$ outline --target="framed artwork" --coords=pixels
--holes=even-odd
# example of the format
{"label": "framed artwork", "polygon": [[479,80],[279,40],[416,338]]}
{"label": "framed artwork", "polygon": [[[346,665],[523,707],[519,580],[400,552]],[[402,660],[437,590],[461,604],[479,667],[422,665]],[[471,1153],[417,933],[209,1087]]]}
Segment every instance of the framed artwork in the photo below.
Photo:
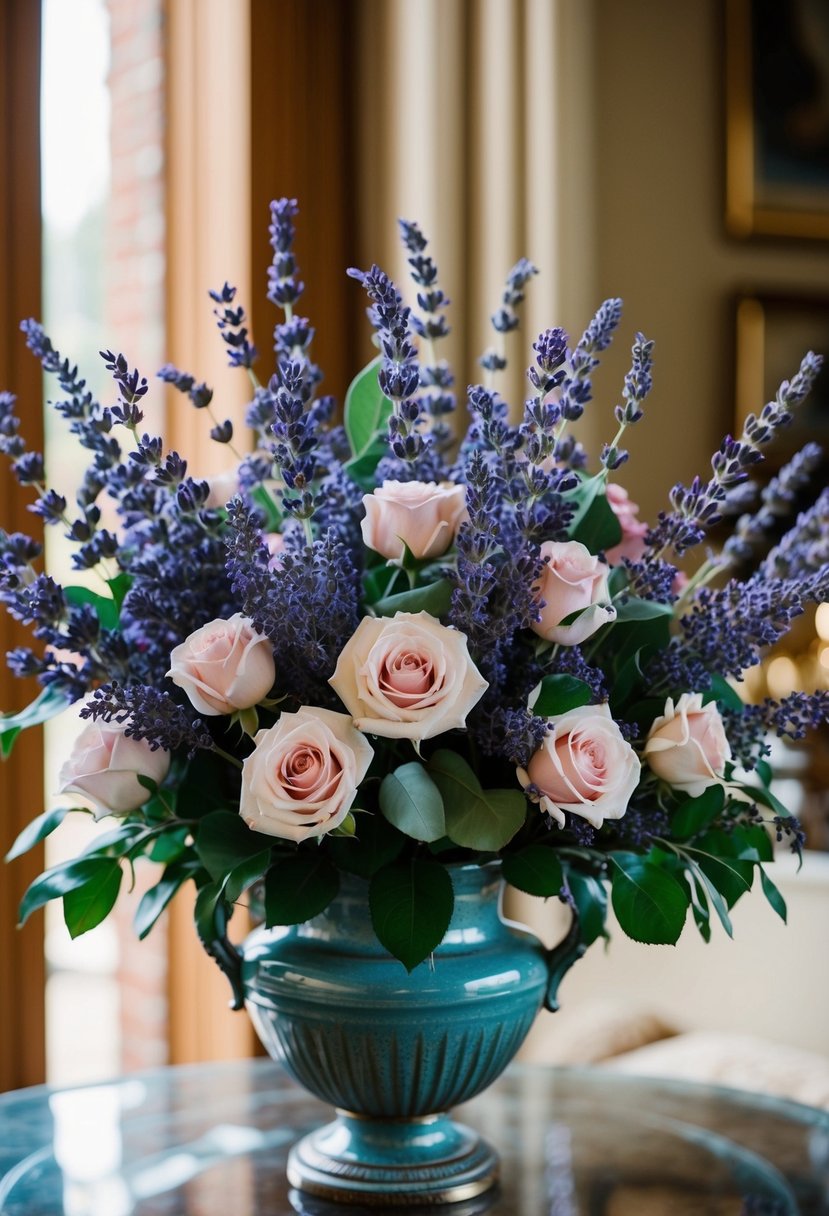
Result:
{"label": "framed artwork", "polygon": [[778,468],[808,441],[818,442],[824,449],[823,479],[829,455],[829,296],[809,297],[769,293],[743,294],[738,298],[736,316],[736,383],[734,433],[740,434],[748,413],[758,413],[766,402],[773,399],[781,382],[792,379],[808,349],[825,356],[826,361],[809,396],[797,410],[792,424],[781,432],[767,450],[770,470]]}
{"label": "framed artwork", "polygon": [[829,5],[826,0],[726,0],[726,105],[727,109],[726,222],[729,233],[741,237],[757,235],[829,239]]}

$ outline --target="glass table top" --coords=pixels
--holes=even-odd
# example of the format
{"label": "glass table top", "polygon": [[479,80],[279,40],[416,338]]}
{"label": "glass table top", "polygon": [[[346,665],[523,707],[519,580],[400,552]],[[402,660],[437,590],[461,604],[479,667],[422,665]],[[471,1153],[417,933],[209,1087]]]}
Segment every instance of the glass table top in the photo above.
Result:
{"label": "glass table top", "polygon": [[[437,1210],[454,1216],[683,1216],[700,1213],[709,1216],[822,1216],[829,1211],[829,1114],[796,1104],[723,1089],[588,1070],[514,1066],[485,1093],[455,1111],[459,1120],[477,1129],[500,1151],[500,1188],[484,1197]],[[64,1090],[42,1087],[0,1095],[0,1213],[4,1216],[344,1216],[388,1209],[334,1206],[291,1190],[284,1175],[288,1149],[299,1136],[331,1118],[331,1110],[301,1090],[276,1063],[257,1060],[157,1070],[98,1085]]]}

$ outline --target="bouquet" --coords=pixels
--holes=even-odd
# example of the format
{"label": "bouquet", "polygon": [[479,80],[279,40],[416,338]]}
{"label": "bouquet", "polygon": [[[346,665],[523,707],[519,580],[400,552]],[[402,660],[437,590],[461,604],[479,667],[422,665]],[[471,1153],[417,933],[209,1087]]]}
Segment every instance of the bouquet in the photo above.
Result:
{"label": "bouquet", "polygon": [[[272,203],[268,297],[277,308],[274,374],[260,382],[245,313],[229,284],[210,294],[229,360],[252,384],[245,439],[216,411],[211,388],[171,365],[158,374],[190,402],[235,460],[232,488],[201,479],[141,425],[147,383],[120,353],[101,352],[117,389],[116,403],[102,406],[34,320],[22,323],[27,343],[59,388],[53,405],[91,459],[73,504],[47,480],[42,456],[26,448],[11,394],[0,394],[0,443],[20,484],[34,491],[33,513],[74,542],[73,566],[92,578],[63,587],[40,568],[41,544],[22,533],[0,534],[0,596],[12,616],[32,626],[36,645],[7,655],[13,673],[38,680],[43,691],[24,712],[0,718],[3,755],[20,732],[81,701],[84,726],[60,773],[65,804],[33,821],[10,850],[13,858],[52,832],[71,809],[115,819],[82,854],[37,877],[22,900],[21,919],[59,896],[73,937],[106,918],[135,863],[147,858],[161,869],[137,908],[136,930],[146,936],[178,889],[193,882],[198,936],[220,960],[233,907],[249,902],[268,926],[299,924],[326,909],[346,872],[363,877],[377,939],[410,971],[428,957],[444,936],[454,903],[450,867],[501,860],[504,878],[523,891],[569,903],[585,946],[605,935],[609,899],[623,932],[644,943],[676,943],[689,912],[705,939],[756,881],[781,917],[786,905],[766,870],[776,837],[801,850],[802,829],[770,789],[769,734],[796,739],[829,716],[826,691],[745,705],[736,690],[742,675],[808,605],[829,595],[829,490],[795,518],[795,507],[821,454],[810,443],[758,493],[748,474],[806,395],[821,365],[812,353],[738,436],[724,439],[707,473],[671,490],[666,510],[648,527],[616,476],[626,460],[623,433],[641,420],[652,381],[652,343],[636,333],[610,440],[591,461],[572,429],[591,400],[593,371],[620,324],[621,301],[606,300],[575,344],[561,328],[546,329],[533,344],[526,402],[514,416],[497,389],[533,265],[523,259],[509,272],[480,382],[468,388],[457,434],[455,381],[438,348],[450,327],[437,269],[418,225],[400,223],[415,291],[412,307],[380,268],[349,272],[365,290],[379,354],[353,379],[340,416],[310,352],[314,329],[295,309],[303,288],[292,251],[296,202]],[[728,541],[687,569],[711,525],[730,519]]]}

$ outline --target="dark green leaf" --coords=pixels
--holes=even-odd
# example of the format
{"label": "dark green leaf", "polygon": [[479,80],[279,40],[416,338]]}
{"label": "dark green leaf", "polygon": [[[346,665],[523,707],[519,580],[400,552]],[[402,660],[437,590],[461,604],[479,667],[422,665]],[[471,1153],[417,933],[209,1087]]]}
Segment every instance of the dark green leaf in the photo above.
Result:
{"label": "dark green leaf", "polygon": [[713,822],[723,810],[725,799],[724,789],[720,783],[709,787],[700,795],[683,802],[671,818],[671,836],[677,839],[684,839],[696,835]]}
{"label": "dark green leaf", "polygon": [[640,664],[640,651],[638,650],[619,665],[611,690],[611,701],[614,707],[621,706],[630,697],[636,683],[645,679]]}
{"label": "dark green leaf", "polygon": [[414,839],[426,842],[438,840],[446,834],[443,799],[438,788],[421,763],[414,761],[401,766],[386,776],[380,787],[379,802],[384,816],[397,828],[406,835]]}
{"label": "dark green leaf", "polygon": [[623,565],[612,567],[608,576],[608,588],[612,600],[628,587],[629,580],[628,572]]}
{"label": "dark green leaf", "polygon": [[703,704],[715,700],[724,708],[739,712],[744,709],[744,705],[738,693],[726,679],[716,674],[711,677],[711,687],[703,696]]}
{"label": "dark green leaf", "polygon": [[504,857],[502,870],[504,879],[514,887],[535,896],[548,897],[558,895],[563,885],[563,873],[561,864],[553,849],[537,844],[531,844],[516,852]]}
{"label": "dark green leaf", "polygon": [[15,713],[0,715],[0,755],[4,760],[10,755],[15,741],[21,730],[34,726],[40,725],[56,716],[66,708],[68,703],[65,697],[58,693],[51,687],[46,687],[36,699],[23,709]]}
{"label": "dark green leaf", "polygon": [[767,830],[764,826],[758,824],[733,827],[731,837],[736,849],[736,857],[740,860],[763,862],[769,862],[773,860],[773,848],[770,836]]}
{"label": "dark green leaf", "polygon": [[617,671],[630,657],[639,652],[639,662],[644,667],[653,655],[667,648],[671,634],[670,627],[671,621],[668,616],[659,616],[646,620],[617,622],[613,628],[614,666]]}
{"label": "dark green leaf", "polygon": [[579,915],[580,933],[581,939],[585,946],[589,946],[600,937],[607,937],[606,923],[608,899],[606,887],[601,880],[592,875],[586,875],[571,869],[566,874],[566,881],[575,902]]}
{"label": "dark green leaf", "polygon": [[199,822],[195,836],[195,848],[202,862],[213,879],[222,879],[249,857],[272,846],[273,840],[268,836],[251,831],[238,813],[222,810],[211,812]]}
{"label": "dark green leaf", "polygon": [[381,459],[388,454],[388,444],[378,436],[360,456],[350,459],[344,466],[351,480],[358,486],[366,492],[370,492],[376,487],[376,469]]}
{"label": "dark green leaf", "polygon": [[203,945],[208,946],[224,933],[227,922],[229,910],[223,898],[224,882],[219,881],[206,884],[198,891],[194,909],[194,918],[198,936]]}
{"label": "dark green leaf", "polygon": [[787,908],[785,900],[780,891],[765,871],[761,868],[760,872],[761,886],[763,891],[770,905],[780,918],[786,923],[787,921]]}
{"label": "dark green leaf", "polygon": [[132,576],[126,572],[121,572],[113,578],[106,580],[119,613],[125,598],[132,584]]}
{"label": "dark green leaf", "polygon": [[119,620],[119,605],[112,599],[101,595],[83,586],[72,585],[63,587],[65,599],[69,605],[76,606],[87,604],[94,608],[101,627],[106,630],[113,631],[118,628]]}
{"label": "dark green leaf", "polygon": [[605,495],[606,477],[602,474],[583,480],[577,489],[565,495],[566,500],[576,503],[576,511],[569,527],[570,538],[582,543],[593,553],[609,549],[620,543],[622,536],[621,526],[617,517],[608,503]]}
{"label": "dark green leaf", "polygon": [[6,855],[5,860],[9,862],[22,855],[51,834],[59,825],[72,808],[61,807],[46,811],[35,819],[22,830]]}
{"label": "dark green leaf", "polygon": [[232,870],[228,878],[225,890],[225,895],[229,902],[235,903],[246,889],[262,877],[270,865],[272,849],[268,848],[244,860]]}
{"label": "dark green leaf", "polygon": [[692,858],[684,856],[685,861],[690,875],[696,882],[699,888],[697,894],[700,902],[704,904],[704,896],[702,892],[702,887],[706,890],[721,923],[729,937],[733,937],[733,928],[724,899],[716,887],[706,874]]}
{"label": "dark green leaf", "polygon": [[406,837],[395,828],[382,815],[363,814],[356,816],[357,834],[353,837],[329,837],[328,848],[331,856],[338,868],[368,879],[378,870],[397,858],[406,844]]}
{"label": "dark green leaf", "polygon": [[552,717],[566,712],[572,709],[589,704],[592,699],[592,690],[586,682],[567,674],[546,675],[541,682],[538,695],[531,707],[534,714],[540,717]]}
{"label": "dark green leaf", "polygon": [[146,829],[143,824],[134,822],[120,824],[119,826],[108,831],[97,834],[85,849],[83,855],[112,856],[125,856],[141,836],[146,834]]}
{"label": "dark green leaf", "polygon": [[399,611],[414,613],[424,611],[437,618],[446,613],[450,606],[452,594],[452,584],[446,579],[440,579],[423,587],[419,587],[382,598],[373,605],[376,613],[381,616],[392,616]]}
{"label": "dark green leaf", "polygon": [[768,789],[771,783],[773,777],[773,773],[770,764],[765,760],[760,759],[756,764],[756,771],[759,778],[765,788]]}
{"label": "dark green leaf", "polygon": [[186,771],[178,786],[176,804],[177,815],[183,819],[201,819],[214,810],[238,804],[238,784],[228,785],[229,778],[232,783],[235,778],[226,762],[213,751],[204,749],[197,752],[187,766]]}
{"label": "dark green leaf", "polygon": [[750,785],[743,783],[737,782],[738,787],[746,792],[753,799],[758,803],[765,806],[776,814],[789,819],[791,813],[779,799],[769,790]]}
{"label": "dark green leaf", "polygon": [[175,894],[185,882],[189,880],[198,868],[198,863],[193,861],[176,861],[166,867],[161,879],[143,895],[134,918],[134,928],[139,939],[145,938],[151,930]]}
{"label": "dark green leaf", "polygon": [[405,579],[400,568],[392,563],[383,562],[366,570],[363,576],[364,595],[367,603],[371,605],[384,598],[398,579],[402,579],[405,586]]}
{"label": "dark green leaf", "polygon": [[177,859],[186,848],[186,841],[189,829],[185,828],[171,828],[157,836],[148,854],[150,860],[164,864],[169,863]]}
{"label": "dark green leaf", "polygon": [[24,894],[19,910],[19,924],[23,924],[31,913],[51,900],[63,896],[92,879],[102,866],[108,866],[112,863],[107,859],[89,856],[71,860],[54,866],[35,879]]}
{"label": "dark green leaf", "polygon": [[675,944],[681,934],[690,900],[687,891],[671,874],[634,854],[609,854],[614,866],[611,895],[613,908],[621,928],[633,940],[650,944]]}
{"label": "dark green leaf", "polygon": [[267,926],[297,924],[305,921],[321,913],[336,895],[339,888],[339,875],[335,866],[326,855],[316,849],[280,859],[268,870],[265,880],[265,913]]}
{"label": "dark green leaf", "polygon": [[750,889],[753,876],[753,865],[749,862],[744,862],[725,856],[717,856],[700,848],[686,846],[686,851],[691,854],[701,870],[724,898],[729,909],[733,907],[739,898]]}
{"label": "dark green leaf", "polygon": [[117,859],[100,859],[98,870],[83,884],[69,891],[63,896],[64,919],[70,935],[73,939],[99,925],[113,908],[119,892],[122,878],[122,871]]}
{"label": "dark green leaf", "polygon": [[429,761],[429,771],[442,796],[446,815],[446,833],[456,844],[479,851],[497,852],[512,838],[522,825],[526,816],[526,800],[520,790],[483,790],[471,767],[455,752],[440,748]]}
{"label": "dark green leaf", "polygon": [[649,620],[661,617],[673,618],[674,610],[672,605],[646,600],[631,596],[626,602],[617,605],[617,623]]}
{"label": "dark green leaf", "polygon": [[448,873],[441,863],[428,860],[414,860],[408,863],[395,863],[377,872],[372,879],[369,890],[369,906],[373,927],[380,943],[410,971],[425,959],[441,942],[450,923],[454,902],[453,887]]}
{"label": "dark green leaf", "polygon": [[378,355],[360,371],[351,383],[346,393],[344,408],[344,424],[351,448],[353,461],[367,453],[378,433],[385,428],[392,410],[392,404],[383,394],[379,386],[378,372],[382,364],[382,356]]}

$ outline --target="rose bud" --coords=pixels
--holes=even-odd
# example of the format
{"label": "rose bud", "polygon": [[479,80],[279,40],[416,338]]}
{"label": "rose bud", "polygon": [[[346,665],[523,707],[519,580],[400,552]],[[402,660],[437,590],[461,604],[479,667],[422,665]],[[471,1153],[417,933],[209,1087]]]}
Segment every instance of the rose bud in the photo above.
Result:
{"label": "rose bud", "polygon": [[466,508],[464,486],[450,483],[385,481],[373,493],[362,497],[366,514],[361,523],[363,539],[367,547],[389,559],[399,560],[404,556],[404,543],[416,559],[434,558],[446,553],[453,541]]}
{"label": "rose bud", "polygon": [[667,699],[663,715],[654,720],[647,737],[643,754],[652,771],[676,789],[686,792],[692,797],[698,796],[709,786],[723,780],[726,762],[732,757],[719,709],[714,701],[704,705],[700,693],[683,693],[675,704],[671,698]]}
{"label": "rose bud", "polygon": [[228,714],[254,706],[266,696],[273,686],[275,674],[272,644],[268,638],[254,630],[252,623],[238,612],[226,620],[216,619],[197,630],[171,652],[169,678],[185,691],[192,704],[200,713],[210,716]]}
{"label": "rose bud", "polygon": [[638,505],[631,501],[626,490],[618,484],[611,483],[606,486],[606,498],[621,527],[622,534],[621,541],[606,552],[606,559],[612,565],[619,565],[625,557],[632,562],[640,561],[645,551],[645,537],[649,530],[648,525],[638,519]]}
{"label": "rose bud", "polygon": [[345,820],[373,756],[373,748],[353,725],[347,715],[319,708],[302,707],[295,713],[283,713],[275,725],[256,734],[254,751],[245,759],[243,766],[240,814],[251,829],[273,836],[298,841],[330,832]]}
{"label": "rose bud", "polygon": [[465,634],[441,624],[429,614],[397,612],[393,618],[364,617],[340,655],[331,684],[351,714],[358,729],[388,738],[407,738],[418,741],[465,725],[466,716],[488,686],[469,656]]}
{"label": "rose bud", "polygon": [[551,728],[525,769],[519,768],[516,773],[523,788],[533,784],[540,792],[539,807],[563,826],[565,822],[564,812],[576,814],[598,829],[606,819],[618,819],[623,816],[640,778],[641,766],[635,751],[624,738],[607,704],[578,707],[549,719]]}
{"label": "rose bud", "polygon": [[[544,602],[539,621],[531,624],[533,630],[548,641],[569,646],[582,643],[606,623],[615,620],[616,610],[609,601],[608,577],[609,569],[580,542],[548,542],[541,545],[541,556],[545,564],[537,589],[540,597]],[[570,625],[561,625],[562,621],[575,612],[580,612],[579,617]]]}
{"label": "rose bud", "polygon": [[138,780],[139,775],[150,779],[159,786],[168,773],[171,761],[170,752],[162,748],[152,749],[149,742],[128,737],[125,733],[125,725],[114,722],[93,721],[87,724],[75,741],[71,754],[61,767],[58,779],[61,793],[78,793],[94,802],[104,814],[122,815],[141,807],[152,795]]}

